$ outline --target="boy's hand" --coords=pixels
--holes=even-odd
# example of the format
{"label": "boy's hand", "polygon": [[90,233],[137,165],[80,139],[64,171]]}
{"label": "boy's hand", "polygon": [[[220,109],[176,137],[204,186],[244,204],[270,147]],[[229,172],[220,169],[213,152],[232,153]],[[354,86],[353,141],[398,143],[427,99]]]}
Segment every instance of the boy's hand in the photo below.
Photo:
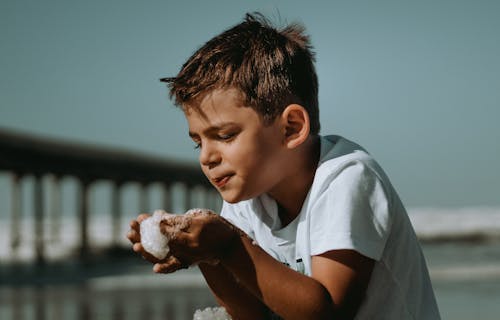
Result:
{"label": "boy's hand", "polygon": [[173,255],[169,254],[165,259],[161,260],[158,259],[152,255],[145,251],[141,243],[140,232],[140,223],[152,215],[144,213],[139,215],[136,219],[130,222],[130,231],[128,232],[127,237],[133,245],[133,250],[141,255],[145,259],[150,262],[154,264],[153,270],[158,273],[163,272],[160,266],[167,265],[169,266],[169,272],[173,272],[180,269],[184,269],[189,267],[189,265],[183,263]]}
{"label": "boy's hand", "polygon": [[139,215],[136,219],[130,222],[130,230],[127,235],[127,237],[132,244],[132,247],[135,252],[139,253],[147,260],[153,263],[157,263],[161,261],[156,258],[146,251],[145,251],[141,244],[140,227],[140,223],[151,216],[150,214],[144,213]]}
{"label": "boy's hand", "polygon": [[[169,256],[164,261],[156,263],[154,270],[155,272],[168,273],[174,272],[183,266],[195,264],[202,262],[215,263],[224,255],[228,253],[235,237],[239,234],[237,229],[225,219],[214,213],[201,212],[192,214],[186,218],[183,216],[177,216],[170,219],[163,220],[160,224],[161,231],[170,238],[169,244],[170,250]],[[179,230],[179,225],[184,226]],[[182,219],[189,219],[183,222]]]}
{"label": "boy's hand", "polygon": [[126,236],[133,245],[133,250],[138,253],[145,259],[154,264],[153,270],[158,273],[171,273],[181,269],[187,268],[191,265],[201,262],[216,263],[220,257],[226,254],[231,245],[233,238],[238,235],[238,229],[217,214],[213,213],[196,213],[189,216],[186,222],[184,215],[179,215],[162,221],[160,225],[161,231],[170,238],[169,243],[170,251],[165,259],[160,260],[145,251],[141,243],[140,230],[140,223],[151,216],[150,214],[142,214],[130,222],[130,230]]}

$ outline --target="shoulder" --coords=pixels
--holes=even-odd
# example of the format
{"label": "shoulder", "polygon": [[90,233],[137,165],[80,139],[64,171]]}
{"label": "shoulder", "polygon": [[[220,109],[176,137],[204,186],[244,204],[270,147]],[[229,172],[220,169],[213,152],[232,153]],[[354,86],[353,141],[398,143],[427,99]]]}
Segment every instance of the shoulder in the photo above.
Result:
{"label": "shoulder", "polygon": [[318,164],[317,173],[322,174],[329,174],[341,171],[354,163],[361,163],[368,164],[375,161],[374,160],[371,155],[361,146],[351,141],[339,136],[323,136],[321,139],[321,150],[320,159]]}
{"label": "shoulder", "polygon": [[346,140],[338,141],[329,150],[330,157],[322,157],[311,189],[308,207],[311,235],[318,244],[314,246],[314,253],[320,253],[335,249],[353,249],[375,260],[380,258],[384,244],[390,232],[392,221],[392,210],[394,195],[393,189],[385,175],[374,159],[362,148],[357,145]]}
{"label": "shoulder", "polygon": [[[321,154],[314,181],[311,191],[312,195],[318,195],[333,187],[349,188],[349,186],[366,187],[376,182],[380,184],[384,191],[389,195],[391,192],[390,182],[383,170],[371,155],[361,146],[351,141],[339,136],[325,136],[321,138]],[[368,191],[369,188],[361,188],[356,191]]]}

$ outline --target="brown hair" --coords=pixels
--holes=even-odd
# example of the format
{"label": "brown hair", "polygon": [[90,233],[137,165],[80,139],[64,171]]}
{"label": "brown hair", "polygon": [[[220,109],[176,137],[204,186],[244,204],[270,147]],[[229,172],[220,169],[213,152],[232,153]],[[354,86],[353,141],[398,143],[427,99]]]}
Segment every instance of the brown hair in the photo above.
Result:
{"label": "brown hair", "polygon": [[305,106],[310,118],[311,135],[319,134],[318,83],[314,65],[315,58],[309,38],[304,32],[304,26],[297,24],[291,24],[279,30],[272,26],[262,14],[246,14],[245,20],[210,40],[195,52],[185,63],[177,76],[160,80],[168,83],[171,98],[175,97],[176,106],[184,106],[214,89],[237,88],[243,93],[246,105],[256,110],[264,119],[265,123],[269,123],[282,113],[285,107],[293,102]]}

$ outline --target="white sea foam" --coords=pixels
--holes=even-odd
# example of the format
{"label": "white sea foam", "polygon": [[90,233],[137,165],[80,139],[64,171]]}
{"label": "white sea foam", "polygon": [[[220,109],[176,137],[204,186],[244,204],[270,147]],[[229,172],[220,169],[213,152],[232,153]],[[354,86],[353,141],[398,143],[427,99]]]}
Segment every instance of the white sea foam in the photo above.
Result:
{"label": "white sea foam", "polygon": [[162,260],[168,255],[169,249],[168,243],[170,239],[160,231],[160,222],[164,220],[174,216],[173,214],[170,214],[162,210],[155,210],[152,216],[142,221],[140,225],[141,243],[145,251],[146,251],[158,259]]}
{"label": "white sea foam", "polygon": [[213,307],[211,308],[209,307],[202,310],[198,310],[194,313],[193,320],[231,320],[231,318],[223,307]]}
{"label": "white sea foam", "polygon": [[411,208],[408,210],[409,216],[418,236],[422,239],[464,239],[477,237],[490,238],[495,238],[500,237],[500,207],[475,207],[453,208],[441,208],[423,207],[421,208]]}
{"label": "white sea foam", "polygon": [[[188,226],[193,215],[202,214],[209,214],[212,212],[207,209],[194,208],[189,210],[183,215],[177,215],[168,213],[163,210],[155,210],[153,214],[148,218],[142,221],[140,225],[141,243],[145,251],[151,254],[158,259],[162,260],[168,255],[169,249],[168,243],[176,234]],[[171,232],[167,234],[162,233],[160,229],[160,223],[165,220],[173,219],[174,218],[178,219],[173,223]]]}

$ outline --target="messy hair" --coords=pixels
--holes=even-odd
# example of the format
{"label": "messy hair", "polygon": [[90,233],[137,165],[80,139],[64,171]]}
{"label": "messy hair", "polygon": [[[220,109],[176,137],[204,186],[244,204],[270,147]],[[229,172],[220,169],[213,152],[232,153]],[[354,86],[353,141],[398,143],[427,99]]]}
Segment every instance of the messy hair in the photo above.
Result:
{"label": "messy hair", "polygon": [[205,94],[216,89],[236,88],[242,93],[245,105],[252,108],[263,117],[265,123],[269,124],[291,103],[301,104],[307,111],[310,119],[311,134],[315,135],[319,133],[318,84],[314,63],[315,59],[311,44],[303,26],[295,22],[277,30],[261,13],[247,14],[243,21],[210,40],[195,52],[185,63],[176,77],[166,78],[160,80],[168,83],[171,98],[175,98],[175,104],[182,107],[194,102]]}

